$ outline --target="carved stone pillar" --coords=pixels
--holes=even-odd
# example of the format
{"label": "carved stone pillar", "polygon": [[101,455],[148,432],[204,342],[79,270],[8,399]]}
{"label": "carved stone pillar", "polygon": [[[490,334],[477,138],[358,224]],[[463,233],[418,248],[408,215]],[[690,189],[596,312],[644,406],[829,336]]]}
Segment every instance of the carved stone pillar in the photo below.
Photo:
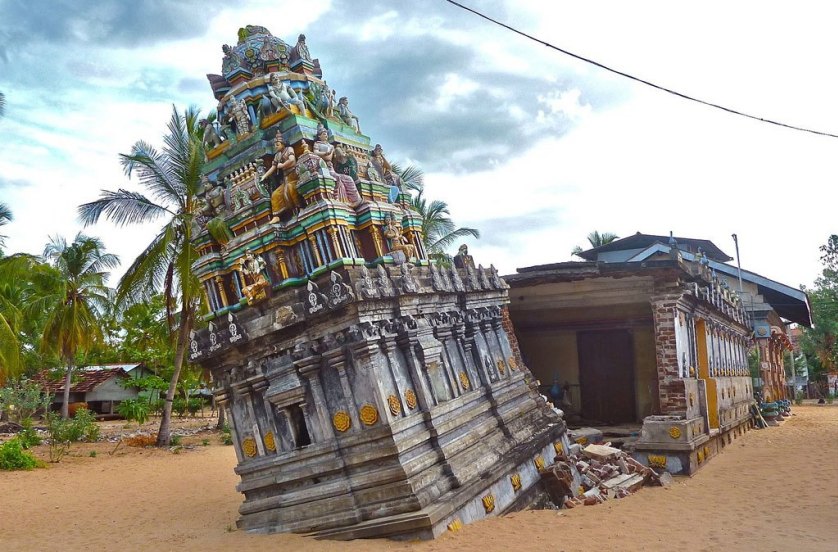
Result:
{"label": "carved stone pillar", "polygon": [[337,347],[324,352],[322,356],[327,363],[330,369],[334,369],[339,377],[341,387],[353,428],[362,428],[355,399],[346,371],[346,362],[345,353],[342,347]]}
{"label": "carved stone pillar", "polygon": [[321,266],[324,264],[320,255],[318,246],[317,245],[317,240],[313,234],[308,234],[308,240],[310,244],[316,264],[316,266]]}
{"label": "carved stone pillar", "polygon": [[[412,410],[405,397],[407,389],[400,389],[396,355],[395,356],[396,342],[395,337],[391,336],[383,336],[383,346],[388,365],[389,370],[395,386],[400,402],[403,415],[409,415]],[[411,386],[410,391],[415,394]],[[418,405],[414,404],[414,408]]]}
{"label": "carved stone pillar", "polygon": [[344,252],[339,242],[338,237],[338,228],[335,226],[329,226],[328,231],[335,254],[336,259],[350,256],[348,252]]}
{"label": "carved stone pillar", "polygon": [[318,377],[318,373],[321,365],[321,356],[313,355],[293,362],[299,372],[308,382],[314,403],[313,408],[316,413],[316,419],[312,419],[307,412],[305,405],[301,405],[302,411],[311,434],[313,442],[323,442],[334,438],[335,436],[331,421],[326,398]]}
{"label": "carved stone pillar", "polygon": [[397,337],[397,342],[405,357],[411,377],[416,395],[418,404],[421,410],[426,411],[430,411],[437,403],[437,402],[431,390],[430,382],[426,372],[422,368],[422,363],[416,356],[414,350],[418,340],[414,332],[408,331]]}
{"label": "carved stone pillar", "polygon": [[222,308],[228,306],[229,302],[227,298],[225,288],[223,282],[223,278],[220,276],[216,276],[215,279],[219,292],[220,297],[222,304]]}

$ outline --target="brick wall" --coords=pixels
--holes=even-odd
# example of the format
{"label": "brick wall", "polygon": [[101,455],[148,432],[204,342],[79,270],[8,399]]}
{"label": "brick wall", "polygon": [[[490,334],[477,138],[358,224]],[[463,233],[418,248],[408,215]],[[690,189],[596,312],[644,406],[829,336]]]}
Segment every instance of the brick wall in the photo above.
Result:
{"label": "brick wall", "polygon": [[523,368],[525,366],[519,345],[509,313],[508,306],[502,306],[502,321],[503,329],[506,333],[516,362],[518,366]]}
{"label": "brick wall", "polygon": [[677,289],[663,289],[652,296],[651,301],[653,315],[660,411],[661,415],[686,415],[687,401],[684,383],[679,375],[675,331],[674,315],[676,304],[683,294]]}

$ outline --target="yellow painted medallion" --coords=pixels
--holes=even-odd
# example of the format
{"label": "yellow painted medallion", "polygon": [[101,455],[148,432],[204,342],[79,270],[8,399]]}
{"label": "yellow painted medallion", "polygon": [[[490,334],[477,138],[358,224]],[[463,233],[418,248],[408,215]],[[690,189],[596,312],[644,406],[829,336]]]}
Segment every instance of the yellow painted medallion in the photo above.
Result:
{"label": "yellow painted medallion", "polygon": [[505,374],[506,365],[504,361],[504,360],[501,359],[497,361],[497,368],[500,373],[501,374]]}
{"label": "yellow painted medallion", "polygon": [[486,513],[491,513],[495,508],[495,499],[492,494],[488,494],[482,498],[482,502]]}
{"label": "yellow painted medallion", "polygon": [[264,437],[264,443],[266,450],[272,452],[276,452],[276,444],[274,435],[272,432],[268,432]]}
{"label": "yellow painted medallion", "polygon": [[333,424],[336,429],[341,432],[346,432],[351,426],[351,419],[347,412],[343,411],[339,411],[334,414],[333,420]]}
{"label": "yellow painted medallion", "polygon": [[388,398],[388,404],[390,412],[394,416],[398,416],[401,412],[401,404],[398,397],[392,394]]}
{"label": "yellow painted medallion", "polygon": [[672,439],[676,439],[680,438],[682,434],[681,429],[675,426],[674,426],[669,429],[669,434]]}
{"label": "yellow painted medallion", "polygon": [[463,389],[467,391],[470,387],[470,382],[467,374],[463,371],[462,370],[459,374],[459,378]]}
{"label": "yellow painted medallion", "polygon": [[417,398],[413,390],[407,389],[404,394],[405,401],[409,409],[415,409],[417,405]]}
{"label": "yellow painted medallion", "polygon": [[246,437],[242,442],[242,450],[244,454],[248,457],[255,457],[258,451],[255,439],[252,437]]}
{"label": "yellow painted medallion", "polygon": [[544,459],[541,455],[537,455],[534,459],[534,464],[536,468],[540,471],[544,469],[546,464]]}
{"label": "yellow painted medallion", "polygon": [[375,424],[378,420],[378,412],[375,406],[371,404],[364,404],[360,409],[360,418],[362,422],[366,425],[371,426]]}
{"label": "yellow painted medallion", "polygon": [[510,476],[510,481],[512,485],[514,491],[517,492],[522,488],[522,483],[521,479],[520,474],[516,473]]}
{"label": "yellow painted medallion", "polygon": [[665,468],[667,464],[667,459],[665,455],[647,455],[648,466],[656,468]]}

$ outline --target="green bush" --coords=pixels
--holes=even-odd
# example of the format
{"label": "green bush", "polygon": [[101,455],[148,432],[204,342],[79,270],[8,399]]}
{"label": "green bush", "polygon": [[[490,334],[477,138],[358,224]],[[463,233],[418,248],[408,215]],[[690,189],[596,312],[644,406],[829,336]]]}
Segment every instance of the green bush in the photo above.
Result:
{"label": "green bush", "polygon": [[172,405],[172,409],[178,416],[183,417],[187,410],[187,401],[184,399],[179,397],[174,399]]}
{"label": "green bush", "polygon": [[117,408],[118,413],[125,419],[130,421],[132,420],[141,425],[147,421],[149,417],[149,404],[142,400],[130,399],[121,401]]}
{"label": "green bush", "polygon": [[187,408],[190,415],[194,416],[198,411],[200,411],[204,401],[200,398],[195,397],[189,399],[187,404]]}
{"label": "green bush", "polygon": [[222,444],[230,446],[233,445],[233,441],[230,424],[225,424],[222,430],[221,436],[221,440]]}
{"label": "green bush", "polygon": [[38,466],[38,462],[32,454],[25,451],[19,438],[16,437],[0,446],[0,469],[5,470],[30,470]]}
{"label": "green bush", "polygon": [[99,437],[100,429],[95,420],[95,416],[89,409],[83,408],[76,411],[75,416],[69,420],[70,424],[68,429],[67,440],[74,442],[82,441],[91,442],[97,441]]}
{"label": "green bush", "polygon": [[170,445],[175,446],[180,446],[182,443],[182,436],[177,434],[172,434],[170,440]]}
{"label": "green bush", "polygon": [[0,415],[5,413],[9,421],[19,423],[23,420],[30,418],[38,411],[46,411],[51,401],[51,396],[45,392],[41,386],[34,382],[27,380],[21,380],[17,382],[10,382],[4,387],[0,388]]}
{"label": "green bush", "polygon": [[21,425],[23,429],[19,432],[17,437],[20,439],[21,445],[24,449],[28,449],[34,446],[40,445],[42,441],[41,437],[38,434],[33,427],[33,422],[31,418],[26,418],[21,421]]}
{"label": "green bush", "polygon": [[804,396],[804,394],[802,390],[798,390],[795,396],[794,403],[799,406],[803,404]]}
{"label": "green bush", "polygon": [[94,415],[87,409],[79,409],[73,418],[65,420],[57,413],[47,413],[46,420],[49,434],[50,456],[50,462],[57,463],[69,450],[71,442],[85,441],[92,442],[98,440],[100,428],[95,421]]}

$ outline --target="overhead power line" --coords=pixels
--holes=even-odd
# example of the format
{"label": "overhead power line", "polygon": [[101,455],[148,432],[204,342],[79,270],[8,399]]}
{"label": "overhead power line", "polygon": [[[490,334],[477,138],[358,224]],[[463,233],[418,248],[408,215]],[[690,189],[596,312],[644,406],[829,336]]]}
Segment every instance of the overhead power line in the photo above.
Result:
{"label": "overhead power line", "polygon": [[575,54],[490,17],[469,7],[452,0],[444,0],[451,4],[490,22],[547,47],[610,72],[684,99],[695,102],[733,114],[766,123],[782,127],[828,137],[838,138],[838,135],[826,132],[793,125],[749,114],[711,102],[700,99],[648,81],[610,67],[580,55]]}

